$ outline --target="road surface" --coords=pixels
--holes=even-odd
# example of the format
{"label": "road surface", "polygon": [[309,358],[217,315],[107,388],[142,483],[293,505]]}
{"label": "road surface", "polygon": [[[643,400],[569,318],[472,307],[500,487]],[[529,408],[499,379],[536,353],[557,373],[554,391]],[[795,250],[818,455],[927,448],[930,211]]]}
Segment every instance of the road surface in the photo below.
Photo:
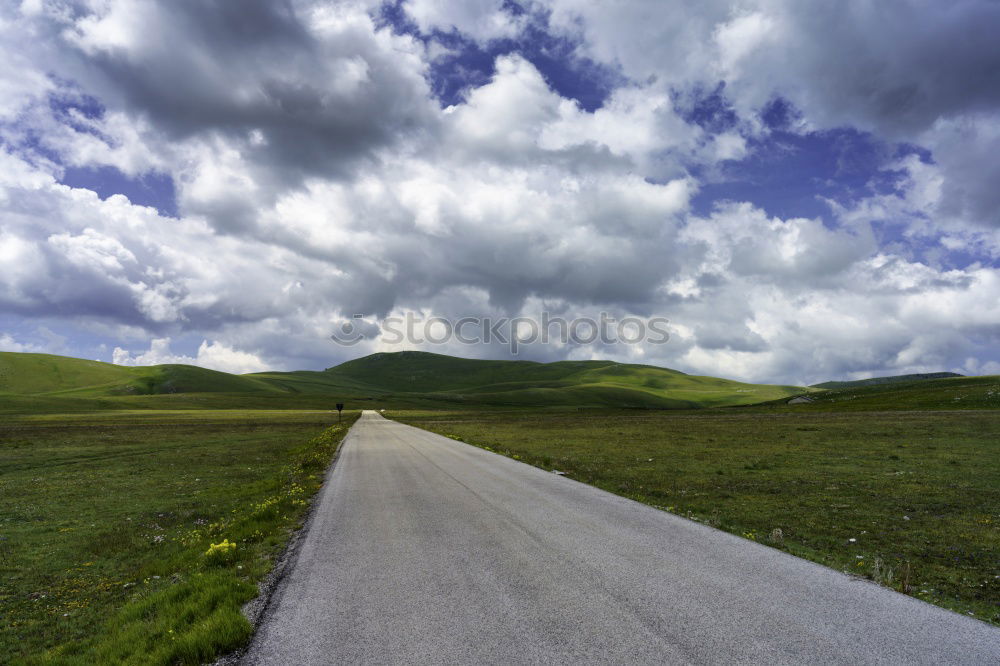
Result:
{"label": "road surface", "polygon": [[524,663],[717,664],[721,663],[1000,664],[1000,629],[762,546],[530,466],[384,418],[368,410],[352,429],[329,475],[295,561],[277,590],[243,663],[251,664],[517,664]]}

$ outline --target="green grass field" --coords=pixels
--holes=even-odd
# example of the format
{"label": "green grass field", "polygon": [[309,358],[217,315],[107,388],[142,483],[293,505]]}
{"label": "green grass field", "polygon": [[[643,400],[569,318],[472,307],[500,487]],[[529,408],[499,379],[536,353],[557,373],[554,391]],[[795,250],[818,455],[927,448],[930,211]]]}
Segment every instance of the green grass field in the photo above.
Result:
{"label": "green grass field", "polygon": [[511,456],[546,469],[563,471],[573,478],[880,583],[935,604],[1000,625],[1000,410],[842,412],[834,402],[802,412],[797,407],[658,412],[580,410],[569,412],[387,412],[387,416]]}
{"label": "green grass field", "polygon": [[131,663],[136,664],[198,664],[245,643],[252,628],[240,611],[241,605],[257,595],[256,583],[264,577],[301,520],[343,433],[358,413],[345,414],[343,426],[331,411],[157,411],[152,412],[30,415],[6,418],[0,426],[0,613],[0,663],[59,664]]}
{"label": "green grass field", "polygon": [[[233,375],[180,365],[135,368],[39,354],[0,354],[0,664],[201,663],[243,644],[252,630],[240,611],[301,519],[354,412],[338,427],[330,410],[337,401],[354,410],[388,408],[392,416],[538,465],[822,563],[863,576],[937,604],[1000,624],[1000,376],[876,382],[828,390],[742,383],[645,366],[598,362],[537,363],[470,360],[413,352],[367,356],[324,371]],[[814,401],[788,406],[789,396],[805,394]]]}

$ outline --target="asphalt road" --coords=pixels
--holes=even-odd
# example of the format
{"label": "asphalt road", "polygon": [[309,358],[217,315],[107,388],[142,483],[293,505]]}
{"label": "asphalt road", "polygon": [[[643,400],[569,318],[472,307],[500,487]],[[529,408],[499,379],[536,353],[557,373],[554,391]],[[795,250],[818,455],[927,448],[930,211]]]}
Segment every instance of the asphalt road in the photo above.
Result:
{"label": "asphalt road", "polygon": [[325,485],[297,557],[276,593],[243,663],[252,664],[709,663],[1000,664],[1000,629],[536,468],[366,412],[349,434]]}

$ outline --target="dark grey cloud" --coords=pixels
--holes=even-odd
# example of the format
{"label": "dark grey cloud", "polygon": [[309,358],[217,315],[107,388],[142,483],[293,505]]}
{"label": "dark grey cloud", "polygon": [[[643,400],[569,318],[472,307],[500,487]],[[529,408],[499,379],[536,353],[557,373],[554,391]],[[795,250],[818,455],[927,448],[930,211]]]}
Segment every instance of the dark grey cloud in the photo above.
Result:
{"label": "dark grey cloud", "polygon": [[581,49],[596,58],[615,61],[637,80],[656,78],[683,91],[691,84],[713,87],[716,80],[726,81],[726,91],[744,110],[761,105],[779,93],[804,108],[808,120],[832,126],[874,127],[887,134],[912,137],[929,128],[937,119],[995,109],[1000,102],[1000,88],[996,84],[1000,56],[995,37],[1000,26],[1000,5],[990,0],[960,0],[944,3],[915,0],[893,0],[876,3],[858,0],[836,3],[759,0],[735,4],[726,0],[678,2],[666,7],[655,0],[642,0],[614,6],[570,0],[549,0],[554,28],[582,35]]}
{"label": "dark grey cloud", "polygon": [[425,83],[404,61],[411,55],[380,48],[363,22],[337,25],[328,36],[307,28],[289,3],[253,0],[239,2],[183,0],[166,4],[146,4],[133,20],[140,24],[131,27],[150,36],[124,49],[105,41],[99,31],[88,26],[86,18],[76,21],[88,63],[104,75],[108,97],[120,96],[131,110],[146,115],[170,136],[181,139],[215,130],[241,140],[256,129],[261,141],[253,160],[297,174],[345,170],[350,159],[368,154],[430,121]]}
{"label": "dark grey cloud", "polygon": [[[995,37],[1000,29],[1000,4],[987,0],[961,0],[945,3],[900,0],[895,2],[787,3],[789,24],[777,53],[759,52],[761,61],[780,55],[792,55],[784,64],[783,76],[789,89],[800,89],[800,104],[806,108],[810,117],[860,126],[869,125],[890,136],[914,138],[940,118],[997,109],[1000,104],[1000,54]],[[780,76],[775,79],[780,87],[783,82]]]}
{"label": "dark grey cloud", "polygon": [[699,325],[695,330],[695,335],[699,347],[710,350],[723,349],[741,352],[762,352],[767,350],[771,347],[760,335],[752,331],[744,325],[716,322]]}
{"label": "dark grey cloud", "polygon": [[[436,131],[437,111],[424,76],[423,46],[410,38],[375,31],[371,17],[349,6],[247,0],[242,2],[180,0],[176,2],[76,3],[69,12],[52,4],[26,18],[11,14],[12,20],[22,20],[46,45],[35,49],[39,64],[56,73],[53,84],[87,92],[112,111],[125,113],[135,123],[147,126],[177,183],[181,213],[202,215],[226,233],[253,233],[256,227],[256,210],[273,204],[283,192],[300,186],[306,178],[349,179],[360,164],[378,164],[383,151],[403,151]],[[208,164],[212,152],[218,164],[240,171],[246,183],[208,185],[219,180]],[[64,151],[64,146],[49,145],[49,150]]]}

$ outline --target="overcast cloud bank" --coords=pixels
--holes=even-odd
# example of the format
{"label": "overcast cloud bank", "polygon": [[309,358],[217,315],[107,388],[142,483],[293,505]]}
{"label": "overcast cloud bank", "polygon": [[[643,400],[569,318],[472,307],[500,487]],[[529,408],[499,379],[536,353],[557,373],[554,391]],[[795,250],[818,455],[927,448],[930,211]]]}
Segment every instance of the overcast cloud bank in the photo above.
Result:
{"label": "overcast cloud bank", "polygon": [[[573,0],[522,3],[413,0],[389,6],[371,2],[23,1],[0,9],[0,168],[0,349],[62,353],[124,363],[187,362],[234,372],[327,367],[349,357],[403,348],[375,337],[346,349],[329,340],[336,327],[362,313],[372,322],[392,315],[534,317],[545,311],[565,317],[667,317],[671,341],[661,345],[528,345],[522,359],[609,358],[754,381],[793,382],[925,371],[1000,373],[1000,69],[1000,6],[987,0],[818,3],[786,0],[598,3]],[[499,359],[507,348],[485,344],[423,348]],[[440,92],[460,81],[457,98]]]}

